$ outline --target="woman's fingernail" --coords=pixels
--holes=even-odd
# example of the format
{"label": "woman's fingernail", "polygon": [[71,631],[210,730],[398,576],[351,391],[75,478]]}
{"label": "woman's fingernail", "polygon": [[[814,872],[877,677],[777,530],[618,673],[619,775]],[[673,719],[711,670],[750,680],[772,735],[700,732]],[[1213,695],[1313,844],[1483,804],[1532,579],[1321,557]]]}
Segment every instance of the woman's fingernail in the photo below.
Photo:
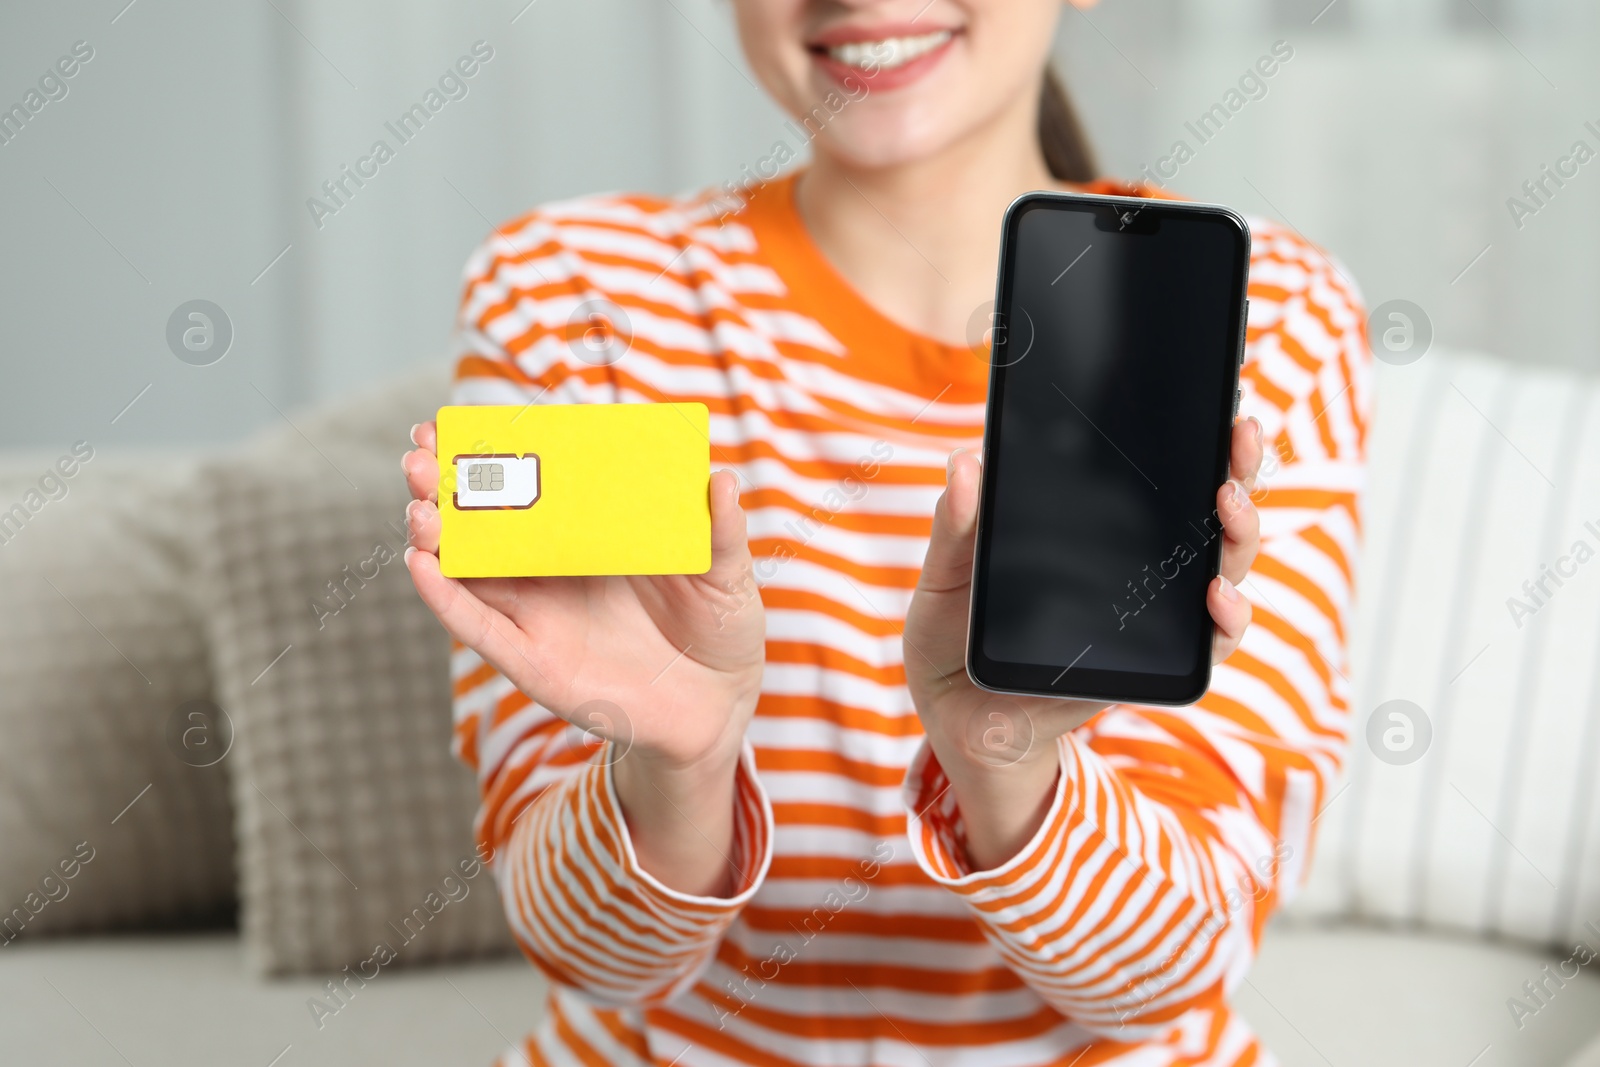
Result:
{"label": "woman's fingernail", "polygon": [[409,471],[407,463],[409,452],[407,453],[403,453],[401,459],[401,468],[403,473],[409,476]]}
{"label": "woman's fingernail", "polygon": [[1219,588],[1224,598],[1230,602],[1235,602],[1239,600],[1240,596],[1235,586],[1224,576],[1219,576]]}
{"label": "woman's fingernail", "polygon": [[1264,439],[1264,430],[1262,425],[1258,419],[1254,416],[1250,416],[1249,421],[1253,424],[1256,443],[1259,446],[1263,445]]}
{"label": "woman's fingernail", "polygon": [[947,460],[947,482],[954,473],[956,458],[967,451],[964,447],[959,447],[951,452]]}
{"label": "woman's fingernail", "polygon": [[1231,481],[1229,499],[1230,505],[1236,512],[1244,507],[1247,498],[1245,493],[1239,482],[1235,481]]}
{"label": "woman's fingernail", "polygon": [[417,508],[421,502],[418,500],[412,500],[406,505],[405,512],[408,522],[414,524],[417,520]]}
{"label": "woman's fingernail", "polygon": [[414,445],[421,448],[421,443],[419,439],[418,434],[423,425],[419,423],[413,425],[409,432],[409,437]]}
{"label": "woman's fingernail", "polygon": [[414,546],[407,546],[403,554],[403,560],[409,567],[409,561],[411,557],[417,550]]}

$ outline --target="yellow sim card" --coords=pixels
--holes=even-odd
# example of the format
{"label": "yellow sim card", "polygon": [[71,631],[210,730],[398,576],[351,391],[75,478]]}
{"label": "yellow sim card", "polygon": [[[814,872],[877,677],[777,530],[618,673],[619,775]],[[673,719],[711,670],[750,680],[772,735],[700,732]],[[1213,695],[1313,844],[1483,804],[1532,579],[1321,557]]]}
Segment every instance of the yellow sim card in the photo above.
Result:
{"label": "yellow sim card", "polygon": [[710,468],[708,408],[699,403],[659,404],[452,406],[438,410],[437,451],[440,466],[441,570],[450,577],[700,574],[711,568],[708,488]]}

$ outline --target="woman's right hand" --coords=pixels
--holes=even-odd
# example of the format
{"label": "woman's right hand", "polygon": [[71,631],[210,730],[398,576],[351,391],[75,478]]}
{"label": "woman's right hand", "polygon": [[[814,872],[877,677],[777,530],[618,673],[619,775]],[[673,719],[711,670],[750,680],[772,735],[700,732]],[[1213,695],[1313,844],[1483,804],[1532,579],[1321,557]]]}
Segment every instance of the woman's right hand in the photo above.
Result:
{"label": "woman's right hand", "polygon": [[[412,436],[418,447],[402,458],[413,500],[406,511],[413,550],[407,552],[407,565],[418,592],[452,637],[475,651],[531,699],[585,731],[630,746],[629,756],[672,773],[725,767],[730,774],[759,695],[765,655],[765,615],[752,574],[744,514],[738,502],[737,476],[721,470],[709,479],[713,565],[704,575],[453,579],[441,575],[438,553],[440,534],[435,423],[415,426]],[[626,724],[606,721],[614,715],[588,715],[583,706],[598,699],[621,708]]]}

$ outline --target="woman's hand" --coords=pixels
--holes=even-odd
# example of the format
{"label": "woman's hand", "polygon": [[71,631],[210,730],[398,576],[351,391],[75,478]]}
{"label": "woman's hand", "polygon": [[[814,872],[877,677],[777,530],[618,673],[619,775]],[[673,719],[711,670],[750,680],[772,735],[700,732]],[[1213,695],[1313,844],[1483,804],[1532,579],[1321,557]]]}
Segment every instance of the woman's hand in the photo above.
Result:
{"label": "woman's hand", "polygon": [[[974,869],[992,869],[1016,854],[1036,831],[1047,811],[1058,769],[1057,739],[1107,706],[1099,702],[1038,697],[998,696],[975,687],[964,670],[980,473],[978,456],[960,449],[950,457],[947,487],[936,507],[929,549],[907,616],[904,634],[906,681],[930,743],[951,784],[966,825],[969,857]],[[1259,517],[1250,498],[1263,455],[1261,424],[1252,418],[1237,423],[1233,431],[1229,480],[1217,492],[1217,508],[1224,534],[1221,573],[1207,590],[1207,604],[1216,626],[1212,662],[1220,662],[1236,649],[1251,619],[1251,607],[1235,588],[1247,575],[1259,549]]]}
{"label": "woman's hand", "polygon": [[725,857],[730,847],[734,773],[744,735],[759,697],[765,654],[765,615],[754,580],[735,474],[719,471],[709,481],[713,565],[705,575],[453,579],[442,576],[438,556],[440,529],[435,424],[425,423],[412,430],[416,447],[401,462],[414,500],[406,510],[412,543],[406,563],[421,597],[453,638],[474,650],[530,698],[585,732],[614,742],[615,780],[645,869],[684,891],[711,893],[725,887],[725,879],[705,880],[726,866],[701,853],[707,845]]}

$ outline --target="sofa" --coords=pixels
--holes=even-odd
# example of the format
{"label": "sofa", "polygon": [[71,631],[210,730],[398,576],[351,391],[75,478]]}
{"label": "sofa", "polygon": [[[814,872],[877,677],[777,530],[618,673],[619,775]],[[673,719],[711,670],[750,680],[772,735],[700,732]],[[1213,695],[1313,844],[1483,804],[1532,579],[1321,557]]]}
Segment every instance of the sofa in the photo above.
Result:
{"label": "sofa", "polygon": [[[22,1064],[485,1064],[537,1021],[544,982],[514,951],[471,835],[475,785],[450,755],[448,642],[414,596],[402,567],[404,490],[396,463],[410,427],[448,395],[446,370],[428,367],[363,396],[288,416],[277,429],[223,451],[105,452],[89,441],[0,458],[0,842],[0,1060]],[[1600,958],[1600,877],[1600,793],[1592,787],[1600,743],[1600,563],[1600,414],[1593,380],[1438,349],[1405,366],[1380,365],[1357,621],[1351,635],[1352,750],[1346,777],[1316,815],[1316,855],[1298,859],[1304,887],[1273,921],[1235,1002],[1285,1065],[1600,1065]]]}

